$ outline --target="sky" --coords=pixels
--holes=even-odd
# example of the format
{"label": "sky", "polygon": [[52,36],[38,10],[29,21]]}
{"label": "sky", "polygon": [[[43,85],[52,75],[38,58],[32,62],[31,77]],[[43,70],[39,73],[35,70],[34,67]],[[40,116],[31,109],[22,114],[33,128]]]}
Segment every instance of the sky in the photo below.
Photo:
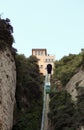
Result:
{"label": "sky", "polygon": [[0,0],[0,14],[2,19],[8,18],[11,20],[11,24],[13,27],[14,31],[13,35],[15,40],[15,42],[13,45],[17,50],[19,54],[23,54],[27,57],[28,57],[32,54],[31,53],[32,48],[46,48],[49,55],[50,54],[55,55],[55,58],[58,60],[62,58],[64,56],[66,56],[70,54],[76,54],[80,53],[82,48],[84,48],[84,0],[13,0]]}

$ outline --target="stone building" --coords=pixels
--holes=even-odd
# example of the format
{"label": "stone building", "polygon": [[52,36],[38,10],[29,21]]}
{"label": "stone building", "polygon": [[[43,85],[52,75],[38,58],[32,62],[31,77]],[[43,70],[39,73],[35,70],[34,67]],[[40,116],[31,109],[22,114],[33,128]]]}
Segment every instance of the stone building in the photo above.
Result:
{"label": "stone building", "polygon": [[47,54],[47,49],[32,49],[32,55],[36,56],[38,60],[39,70],[40,68],[40,73],[44,75],[44,77],[47,73],[47,65],[50,64],[52,65],[52,70],[51,74],[53,74],[53,70],[54,66],[55,57],[56,56]]}

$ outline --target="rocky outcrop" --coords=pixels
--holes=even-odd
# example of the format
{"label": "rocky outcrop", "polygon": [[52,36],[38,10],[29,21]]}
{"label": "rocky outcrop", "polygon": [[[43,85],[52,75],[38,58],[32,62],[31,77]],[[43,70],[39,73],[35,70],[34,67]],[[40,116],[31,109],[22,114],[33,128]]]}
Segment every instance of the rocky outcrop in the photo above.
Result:
{"label": "rocky outcrop", "polygon": [[16,71],[15,62],[10,50],[7,48],[6,50],[2,52],[1,50],[0,53],[0,130],[10,130],[12,129],[13,119],[13,113],[15,98],[16,81]]}
{"label": "rocky outcrop", "polygon": [[76,101],[77,100],[78,90],[77,92],[78,88],[83,87],[84,87],[84,71],[82,70],[81,70],[76,74],[74,75],[68,83],[65,88],[71,95],[73,100]]}

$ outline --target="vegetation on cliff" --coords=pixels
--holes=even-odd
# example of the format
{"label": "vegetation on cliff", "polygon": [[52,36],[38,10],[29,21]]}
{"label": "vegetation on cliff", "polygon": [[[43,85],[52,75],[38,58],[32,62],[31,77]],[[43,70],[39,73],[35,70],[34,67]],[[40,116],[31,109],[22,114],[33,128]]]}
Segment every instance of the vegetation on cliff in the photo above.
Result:
{"label": "vegetation on cliff", "polygon": [[[12,46],[14,42],[14,38],[12,34],[13,32],[13,28],[10,22],[10,19],[6,18],[7,19],[1,19],[0,17],[0,51],[3,51],[7,49],[8,48],[9,48],[15,58],[15,55],[17,51],[13,46]],[[8,56],[9,56],[9,55],[8,54]]]}
{"label": "vegetation on cliff", "polygon": [[12,36],[13,31],[13,27],[11,26],[10,21],[7,17],[5,21],[5,19],[1,19],[0,17],[0,49],[3,49],[3,51],[6,47],[7,46],[11,48],[14,41],[13,34]]}
{"label": "vegetation on cliff", "polygon": [[80,127],[83,126],[84,126],[84,87],[81,87],[79,91],[78,98],[78,99],[77,103],[74,103],[71,98],[71,96],[67,91],[63,90],[58,92],[53,92],[55,93],[51,92],[50,94],[50,98],[51,98],[49,106],[50,106],[50,111],[48,115],[49,119],[49,124],[50,122],[51,129],[56,130],[77,130],[79,127],[79,130],[80,130]]}
{"label": "vegetation on cliff", "polygon": [[81,53],[77,55],[75,54],[69,54],[69,56],[65,56],[60,60],[55,62],[55,67],[54,71],[53,80],[56,80],[57,79],[58,81],[59,79],[62,85],[62,87],[65,86],[72,76],[79,71],[80,67],[83,66],[84,62],[84,55],[83,50]]}
{"label": "vegetation on cliff", "polygon": [[33,56],[31,56],[28,58],[27,58],[23,55],[16,55],[16,59],[17,75],[17,79],[16,96],[16,103],[14,117],[14,123],[13,130],[39,130],[41,125],[41,121],[42,107],[43,102],[42,99],[42,92],[43,78],[40,74],[39,72],[39,68],[37,64],[37,58]]}
{"label": "vegetation on cliff", "polygon": [[78,90],[78,94],[77,98],[78,98],[77,102],[78,114],[78,121],[80,125],[81,123],[81,126],[84,126],[84,87],[83,86],[79,86],[81,87],[77,88]]}
{"label": "vegetation on cliff", "polygon": [[61,92],[57,92],[53,94],[53,93],[50,94],[51,100],[49,106],[50,104],[50,113],[48,115],[50,120],[51,128],[53,125],[53,130],[76,130],[76,124],[75,113],[76,109],[75,111],[75,106],[71,99],[71,97],[69,93],[66,92],[68,91],[59,91]]}
{"label": "vegetation on cliff", "polygon": [[[68,55],[70,56],[64,56],[60,61],[56,61],[55,63],[54,74],[52,80],[52,86],[50,96],[50,111],[48,115],[49,117],[49,121],[51,125],[50,125],[52,130],[76,130],[82,126],[84,126],[84,86],[80,86],[79,88],[79,84],[76,84],[76,88],[78,93],[77,100],[76,102],[72,101],[71,95],[65,90],[65,86],[71,78],[71,77],[82,69],[83,71],[84,69],[84,49],[82,49],[81,53],[77,54],[79,55],[73,54]],[[61,90],[60,88],[61,85]]]}

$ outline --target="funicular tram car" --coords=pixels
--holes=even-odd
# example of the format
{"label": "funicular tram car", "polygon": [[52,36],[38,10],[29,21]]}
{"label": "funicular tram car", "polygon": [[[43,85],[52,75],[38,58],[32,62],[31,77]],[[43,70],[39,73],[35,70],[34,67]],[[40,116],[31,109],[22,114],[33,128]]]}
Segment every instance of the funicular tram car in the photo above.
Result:
{"label": "funicular tram car", "polygon": [[46,94],[49,94],[50,92],[50,85],[46,84],[48,85],[45,85]]}

